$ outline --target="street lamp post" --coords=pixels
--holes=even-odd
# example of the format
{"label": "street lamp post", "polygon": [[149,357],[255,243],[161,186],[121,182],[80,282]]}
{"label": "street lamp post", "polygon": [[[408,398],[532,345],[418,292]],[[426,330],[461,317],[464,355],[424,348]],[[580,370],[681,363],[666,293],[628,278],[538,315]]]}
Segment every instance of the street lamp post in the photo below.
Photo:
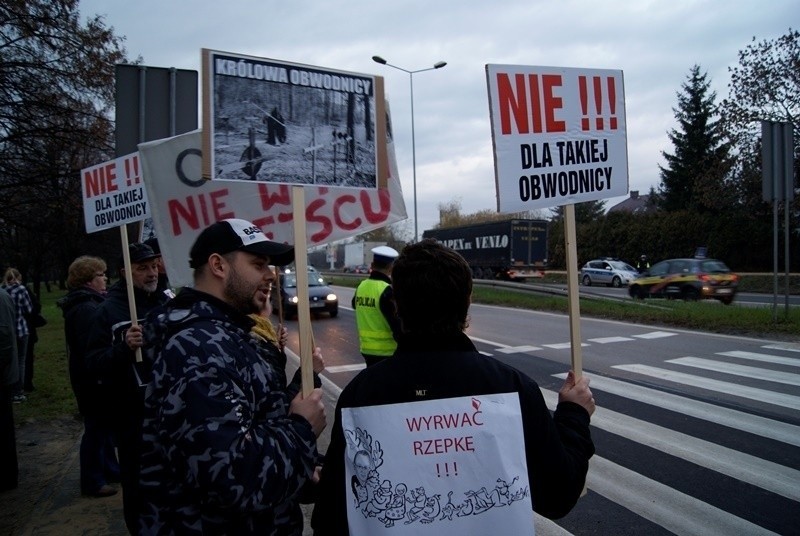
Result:
{"label": "street lamp post", "polygon": [[413,191],[414,215],[414,242],[418,241],[418,225],[417,202],[416,169],[415,144],[414,111],[413,80],[413,74],[442,68],[448,64],[443,61],[439,61],[431,67],[412,71],[389,63],[383,58],[379,56],[373,56],[372,59],[377,63],[389,66],[409,74],[410,90],[411,116],[412,152]]}

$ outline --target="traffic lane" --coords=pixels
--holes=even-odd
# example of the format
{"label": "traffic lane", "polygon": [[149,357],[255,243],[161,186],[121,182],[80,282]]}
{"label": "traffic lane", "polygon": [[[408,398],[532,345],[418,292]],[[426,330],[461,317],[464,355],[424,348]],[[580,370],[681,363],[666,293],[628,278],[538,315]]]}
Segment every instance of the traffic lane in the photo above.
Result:
{"label": "traffic lane", "polygon": [[[689,396],[705,398],[737,407],[745,407],[775,418],[791,418],[794,411],[749,398],[708,390],[705,385],[678,385],[666,376],[680,370],[686,373],[686,368],[669,361],[686,358],[703,358],[718,356],[725,360],[732,356],[764,354],[770,345],[785,346],[782,342],[731,336],[583,317],[581,323],[583,367],[587,374],[599,374],[680,392]],[[539,358],[558,363],[564,372],[572,366],[568,315],[476,304],[470,307],[470,325],[466,332],[482,351],[496,356],[519,354],[523,356],[520,367],[525,373],[534,373],[524,368],[524,363]],[[336,385],[343,388],[363,367],[363,359],[358,350],[358,339],[353,311],[349,306],[353,288],[336,287],[340,302],[340,315],[332,319],[323,314],[312,321],[317,345],[322,348],[328,369],[324,374]],[[664,377],[644,377],[636,371],[617,367],[646,366],[663,372]],[[689,370],[691,375],[701,375],[720,382],[731,382],[730,377],[720,372]],[[298,349],[296,320],[288,321],[291,348]],[[789,394],[791,386],[769,387],[779,394]]]}
{"label": "traffic lane", "polygon": [[[771,306],[775,300],[774,294],[737,292],[732,305],[747,306]],[[629,296],[627,287],[617,288],[607,287],[600,285],[594,285],[589,287],[581,285],[579,291],[581,295],[594,295],[618,299],[634,299]],[[782,306],[786,304],[785,293],[785,286],[779,285],[779,291],[777,297],[777,305]],[[800,306],[800,295],[791,294],[788,301],[790,306]],[[718,300],[710,299],[706,299],[701,302],[711,305],[725,306]],[[647,298],[644,303],[657,303],[664,298]],[[544,285],[550,286],[554,289],[566,291],[566,285]]]}
{"label": "traffic lane", "polygon": [[[792,406],[792,383],[774,385],[767,379],[753,391],[738,388],[747,378],[704,368],[711,361],[728,361],[735,367],[756,367],[772,349],[788,348],[800,358],[800,345],[785,342],[675,329],[584,317],[580,320],[582,366],[588,375],[596,374],[625,380],[756,412],[766,417],[785,419],[796,418],[796,411]],[[518,368],[527,374],[533,373],[524,363],[544,359],[559,363],[565,372],[571,367],[572,351],[570,342],[569,317],[565,315],[474,304],[471,308],[471,320],[468,334],[483,352],[496,356],[518,354],[522,356]],[[790,360],[777,366],[784,368],[790,381],[796,371]],[[777,399],[780,404],[770,403]]]}

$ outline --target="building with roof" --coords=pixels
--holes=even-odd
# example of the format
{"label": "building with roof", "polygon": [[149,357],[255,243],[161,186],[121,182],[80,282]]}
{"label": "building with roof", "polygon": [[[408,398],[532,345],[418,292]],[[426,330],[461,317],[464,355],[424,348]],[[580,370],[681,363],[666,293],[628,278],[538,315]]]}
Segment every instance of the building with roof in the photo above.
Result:
{"label": "building with roof", "polygon": [[608,213],[616,212],[643,213],[657,210],[653,199],[651,202],[651,195],[647,194],[641,195],[638,190],[630,190],[630,197],[611,207],[608,211]]}

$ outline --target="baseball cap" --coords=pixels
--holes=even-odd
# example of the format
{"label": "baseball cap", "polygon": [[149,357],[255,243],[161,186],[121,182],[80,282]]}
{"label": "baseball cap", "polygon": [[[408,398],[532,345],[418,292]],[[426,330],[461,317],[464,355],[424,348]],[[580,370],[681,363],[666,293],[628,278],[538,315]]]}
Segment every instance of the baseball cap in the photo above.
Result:
{"label": "baseball cap", "polygon": [[151,247],[155,253],[159,255],[161,254],[160,247],[157,237],[153,236],[145,240],[144,241],[143,243]]}
{"label": "baseball cap", "polygon": [[131,263],[141,263],[161,256],[160,253],[156,253],[150,246],[144,243],[139,242],[129,244],[129,254]]}
{"label": "baseball cap", "polygon": [[205,264],[211,254],[218,254],[222,255],[235,251],[243,251],[259,256],[268,257],[271,264],[282,266],[289,264],[294,260],[294,246],[268,240],[260,228],[251,222],[241,219],[226,219],[217,222],[204,229],[197,238],[190,251],[190,267],[197,268]]}

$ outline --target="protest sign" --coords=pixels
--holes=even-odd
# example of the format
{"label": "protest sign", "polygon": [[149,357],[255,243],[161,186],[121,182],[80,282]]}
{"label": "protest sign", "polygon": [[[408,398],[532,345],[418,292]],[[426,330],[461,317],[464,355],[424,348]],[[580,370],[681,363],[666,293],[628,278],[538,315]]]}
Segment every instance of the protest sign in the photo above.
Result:
{"label": "protest sign", "polygon": [[203,177],[215,179],[246,179],[269,182],[346,187],[385,188],[387,173],[384,158],[386,130],[382,77],[213,50],[204,49],[202,53],[203,71]]}
{"label": "protest sign", "polygon": [[[170,283],[178,287],[192,284],[192,273],[188,263],[190,248],[198,234],[211,223],[226,218],[246,219],[258,225],[270,240],[294,244],[292,197],[293,185],[239,180],[206,180],[201,177],[201,131],[138,145],[145,185],[152,208],[151,212]],[[387,167],[390,171],[386,188],[373,189],[318,186],[304,186],[305,198],[306,239],[308,247],[343,239],[405,219],[406,213],[392,145],[387,143]]]}
{"label": "protest sign", "polygon": [[486,68],[494,151],[498,210],[502,212],[524,211],[626,195],[628,190],[627,143],[622,70],[615,70],[489,64]]}
{"label": "protest sign", "polygon": [[345,452],[347,517],[351,536],[371,535],[383,533],[395,535],[534,534],[532,509],[519,401],[517,393],[505,393],[367,407],[342,409],[342,424],[347,445]]}
{"label": "protest sign", "polygon": [[142,179],[138,153],[132,153],[107,162],[83,169],[81,173],[81,182],[86,232],[90,233],[139,221],[149,216],[150,207]]}

